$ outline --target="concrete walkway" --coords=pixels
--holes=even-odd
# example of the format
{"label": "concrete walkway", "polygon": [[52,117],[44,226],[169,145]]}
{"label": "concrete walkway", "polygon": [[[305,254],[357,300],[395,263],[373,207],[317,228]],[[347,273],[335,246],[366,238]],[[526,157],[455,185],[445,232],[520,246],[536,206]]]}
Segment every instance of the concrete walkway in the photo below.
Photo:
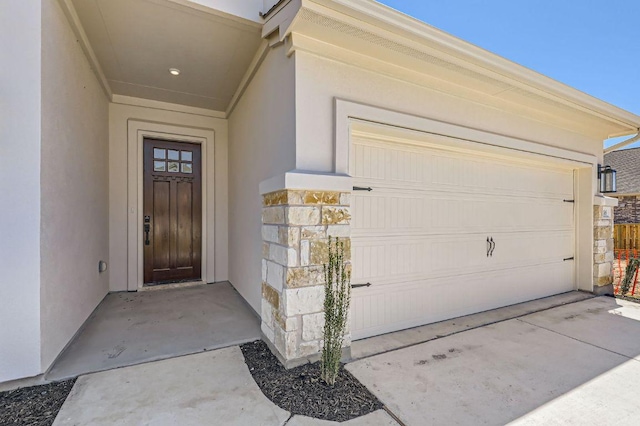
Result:
{"label": "concrete walkway", "polygon": [[[194,426],[198,425],[279,426],[285,425],[292,426],[330,425],[335,423],[321,421],[301,416],[293,416],[276,406],[263,395],[247,368],[242,354],[238,346],[215,351],[87,375],[79,378],[57,417],[53,426],[108,426],[115,425]],[[342,424],[350,426],[373,425],[397,425],[383,410]]]}
{"label": "concrete walkway", "polygon": [[260,339],[260,321],[257,316],[230,284],[224,282],[213,284],[179,289],[157,290],[134,293],[112,293],[107,296],[88,320],[83,329],[55,363],[46,376],[47,380],[60,380],[84,374],[215,349],[226,347]]}
{"label": "concrete walkway", "polygon": [[[540,425],[569,424],[592,425],[637,425],[640,418],[640,408],[636,400],[640,392],[640,305],[601,296],[488,325],[350,363],[347,368],[385,404],[385,409],[345,423],[349,426],[372,425],[501,425],[505,424]],[[87,375],[80,377],[53,425],[242,425],[307,426],[336,424],[299,416],[292,416],[269,401],[254,382],[238,346],[225,349]],[[488,312],[488,319],[496,315]]]}

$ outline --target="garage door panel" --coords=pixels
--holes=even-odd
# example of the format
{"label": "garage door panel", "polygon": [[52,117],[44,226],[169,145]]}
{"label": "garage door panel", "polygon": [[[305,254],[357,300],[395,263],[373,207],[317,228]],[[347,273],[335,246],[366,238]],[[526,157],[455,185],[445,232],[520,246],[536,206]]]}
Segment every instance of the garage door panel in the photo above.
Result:
{"label": "garage door panel", "polygon": [[[520,160],[446,151],[395,142],[355,138],[352,142],[351,172],[355,186],[372,188],[372,192],[354,191],[352,197],[352,284],[371,283],[371,287],[354,288],[352,303],[352,334],[355,339],[455,317],[572,290],[574,286],[574,262],[562,260],[574,255],[574,205],[563,201],[573,199],[573,170],[536,166]],[[494,256],[487,256],[489,236],[495,243]]]}
{"label": "garage door panel", "polygon": [[493,236],[495,246],[492,255],[489,259],[489,263],[497,269],[516,267],[522,265],[528,265],[535,266],[537,263],[541,265],[559,261],[573,256],[575,247],[573,231],[565,231],[563,232],[533,232],[504,234]]}
{"label": "garage door panel", "polygon": [[548,198],[562,198],[573,194],[573,180],[562,179],[562,176],[572,175],[572,171],[563,169],[535,167],[493,158],[485,158],[470,154],[460,153],[453,153],[393,143],[354,139],[351,160],[352,176],[356,184],[364,180],[379,187],[396,188],[412,188],[479,193],[543,197]]}
{"label": "garage door panel", "polygon": [[446,194],[426,191],[419,193],[376,188],[371,192],[354,192],[352,199],[353,214],[352,233],[355,237],[367,235],[405,235],[418,233],[433,234],[471,233],[553,230],[572,230],[574,219],[573,204],[557,200],[544,200],[526,197],[491,197],[475,194]]}
{"label": "garage door panel", "polygon": [[369,145],[355,144],[352,159],[354,166],[352,176],[363,178],[373,181],[393,183],[397,185],[405,186],[413,184],[420,187],[423,186],[426,158],[424,154],[414,149],[390,149],[389,145],[383,144],[373,144]]}
{"label": "garage door panel", "polygon": [[572,282],[573,268],[566,263],[547,264],[542,271],[535,267],[488,273],[472,277],[453,277],[446,279],[432,279],[397,283],[393,289],[372,287],[354,289],[352,297],[351,325],[353,339],[360,339],[384,333],[458,317],[540,298],[559,293],[573,290]]}
{"label": "garage door panel", "polygon": [[430,269],[430,265],[424,261],[423,254],[428,243],[420,239],[404,240],[373,239],[352,242],[352,282],[357,283],[376,282],[381,283],[395,280],[402,277],[409,278],[421,277]]}
{"label": "garage door panel", "polygon": [[363,196],[362,193],[354,192],[352,196],[351,204],[352,208],[352,231],[359,230],[362,232],[381,231],[387,229],[387,207],[389,199],[388,195],[378,192],[370,196]]}
{"label": "garage door panel", "polygon": [[495,248],[491,257],[487,256],[489,248],[486,235],[422,236],[418,235],[408,236],[356,238],[352,240],[352,281],[357,284],[370,282],[376,285],[382,285],[400,280],[417,280],[432,277],[442,278],[450,276],[475,274],[494,270],[511,269],[526,266],[541,266],[550,263],[554,263],[573,256],[574,250],[574,237],[572,231],[535,232],[494,234]]}
{"label": "garage door panel", "polygon": [[562,199],[573,194],[572,171],[542,168],[536,168],[519,163],[513,164],[493,159],[478,159],[471,156],[460,154],[452,154],[442,155],[434,152],[432,161],[436,166],[430,175],[425,188],[452,192],[471,193],[493,195],[504,195]]}

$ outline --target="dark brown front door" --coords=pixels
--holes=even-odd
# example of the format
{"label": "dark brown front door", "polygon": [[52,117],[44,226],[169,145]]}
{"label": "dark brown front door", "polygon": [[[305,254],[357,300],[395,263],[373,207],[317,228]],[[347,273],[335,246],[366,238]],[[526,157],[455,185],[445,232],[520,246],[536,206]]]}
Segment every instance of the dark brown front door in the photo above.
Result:
{"label": "dark brown front door", "polygon": [[144,138],[144,197],[143,228],[144,260],[144,283],[148,285],[173,282],[197,280],[201,279],[202,212],[201,150],[198,144],[165,141]]}

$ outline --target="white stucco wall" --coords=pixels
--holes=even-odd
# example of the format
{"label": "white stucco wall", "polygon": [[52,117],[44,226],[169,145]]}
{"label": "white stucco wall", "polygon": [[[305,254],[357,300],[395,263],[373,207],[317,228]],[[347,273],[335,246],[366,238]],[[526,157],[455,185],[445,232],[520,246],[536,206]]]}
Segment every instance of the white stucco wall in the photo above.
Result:
{"label": "white stucco wall", "polygon": [[335,97],[459,125],[598,156],[602,156],[602,141],[514,114],[423,87],[359,68],[303,52],[296,52],[296,103],[297,107],[296,128],[296,164],[299,169],[319,171],[332,171],[334,151],[334,101]]}
{"label": "white stucco wall", "polygon": [[[163,108],[127,105],[112,103],[109,107],[109,235],[110,291],[127,291],[127,264],[129,255],[127,249],[127,169],[128,123],[130,119],[178,126],[184,129],[184,134],[189,135],[189,129],[208,129],[213,131],[215,135],[214,145],[207,148],[207,156],[208,164],[213,166],[214,173],[208,173],[207,192],[207,224],[215,227],[215,240],[207,239],[207,259],[202,260],[207,263],[208,277],[203,277],[208,282],[229,280],[228,269],[228,141],[227,120],[199,114],[194,112],[176,112],[185,110],[182,106],[162,103]],[[214,275],[209,271],[216,271]]]}
{"label": "white stucco wall", "polygon": [[295,130],[294,57],[286,58],[284,46],[271,50],[229,118],[230,150],[229,158],[230,174],[229,180],[230,234],[229,248],[230,258],[230,281],[256,311],[260,313],[262,244],[261,229],[261,197],[259,191],[259,182],[295,168]]}
{"label": "white stucco wall", "polygon": [[[296,50],[296,169],[329,172],[334,171],[335,139],[335,98],[366,104],[398,112],[431,119],[505,136],[592,155],[598,159],[602,159],[602,143],[600,139],[557,127],[507,111],[501,110],[445,93],[388,77],[378,73]],[[580,169],[576,176],[576,209],[576,255],[577,287],[582,290],[592,291],[593,286],[593,196],[597,192],[595,172],[586,165],[586,169]]]}
{"label": "white stucco wall", "polygon": [[107,293],[109,272],[98,273],[98,261],[108,259],[108,101],[57,0],[42,0],[42,141],[41,182],[41,302],[42,368],[46,370]]}
{"label": "white stucco wall", "polygon": [[0,281],[0,382],[39,374],[41,370],[40,349],[40,165],[41,127],[40,123],[41,51],[41,8],[39,0],[2,0],[0,5],[0,61],[3,77],[0,82],[0,190],[3,200],[0,204],[0,266],[3,272]]}

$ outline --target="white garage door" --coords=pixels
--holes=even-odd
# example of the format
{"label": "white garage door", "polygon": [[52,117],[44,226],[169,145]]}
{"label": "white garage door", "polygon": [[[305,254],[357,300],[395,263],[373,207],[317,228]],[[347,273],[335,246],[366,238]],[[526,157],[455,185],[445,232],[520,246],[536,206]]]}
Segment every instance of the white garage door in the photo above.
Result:
{"label": "white garage door", "polygon": [[351,142],[350,171],[356,187],[371,187],[372,191],[354,190],[352,202],[352,285],[352,336],[357,339],[469,314],[573,290],[574,286],[574,263],[571,259],[574,255],[574,204],[563,200],[573,200],[573,170],[533,165],[522,161],[446,151],[400,143],[354,137]]}

